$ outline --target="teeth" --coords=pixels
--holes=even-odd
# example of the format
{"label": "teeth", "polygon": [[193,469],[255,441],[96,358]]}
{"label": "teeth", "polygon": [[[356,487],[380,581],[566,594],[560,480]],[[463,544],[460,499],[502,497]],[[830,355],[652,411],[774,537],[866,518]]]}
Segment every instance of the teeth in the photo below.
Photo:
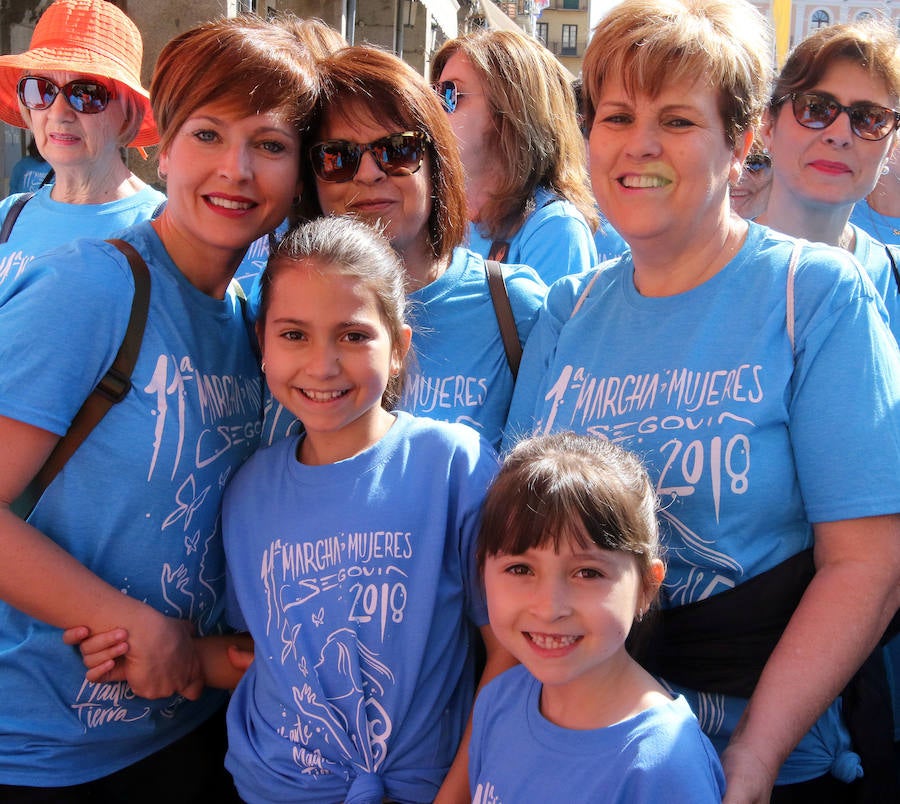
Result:
{"label": "teeth", "polygon": [[642,175],[640,176],[630,175],[623,178],[621,183],[626,187],[633,188],[660,188],[670,183],[669,180],[659,176],[649,175]]}
{"label": "teeth", "polygon": [[237,210],[248,209],[253,205],[248,202],[242,202],[216,197],[209,197],[209,202],[213,205],[228,209]]}
{"label": "teeth", "polygon": [[540,648],[549,650],[567,647],[577,642],[580,637],[568,635],[555,635],[547,634],[529,633],[531,640]]}
{"label": "teeth", "polygon": [[321,391],[307,390],[303,389],[303,394],[310,399],[317,402],[325,402],[330,401],[344,395],[345,391],[340,390],[334,391]]}

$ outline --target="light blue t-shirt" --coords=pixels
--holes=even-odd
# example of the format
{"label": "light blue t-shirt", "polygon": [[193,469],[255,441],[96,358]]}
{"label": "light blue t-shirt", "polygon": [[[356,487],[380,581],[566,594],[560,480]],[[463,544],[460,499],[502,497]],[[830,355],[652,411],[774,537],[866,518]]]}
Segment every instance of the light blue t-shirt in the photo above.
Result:
{"label": "light blue t-shirt", "polygon": [[[37,255],[80,238],[108,238],[135,223],[150,219],[165,199],[164,195],[148,185],[129,197],[101,204],[73,204],[54,201],[50,196],[52,184],[39,189],[21,210],[16,220],[8,241],[0,246],[0,287],[10,279],[19,276]],[[17,196],[9,196],[0,203],[0,223],[4,220]]]}
{"label": "light blue t-shirt", "polygon": [[890,245],[900,245],[900,217],[887,216],[875,211],[868,203],[865,198],[854,205],[850,218],[851,223],[865,231],[876,240]]}
{"label": "light blue t-shirt", "polygon": [[350,459],[327,465],[303,465],[296,458],[300,437],[284,439],[254,455],[232,481],[225,496],[223,523],[229,577],[228,598],[229,622],[250,632],[255,642],[255,660],[233,694],[228,713],[229,749],[226,764],[246,802],[382,802],[383,798],[406,802],[432,802],[458,747],[472,704],[474,671],[470,649],[471,629],[488,621],[473,556],[481,505],[498,465],[495,451],[470,428],[399,413],[392,427],[375,445]]}
{"label": "light blue t-shirt", "polygon": [[[735,258],[713,277],[690,291],[667,297],[644,297],[635,290],[630,252],[601,269],[555,283],[526,346],[507,427],[506,445],[518,434],[568,429],[614,440],[643,457],[662,501],[660,518],[668,565],[661,603],[666,606],[683,605],[724,591],[813,545],[812,524],[900,512],[900,484],[884,481],[900,475],[900,356],[873,284],[849,253],[826,246],[805,244],[793,282],[795,345],[792,349],[787,326],[788,265],[794,241],[751,222],[746,242]],[[805,755],[806,739],[782,770],[781,783],[812,778],[826,773],[845,747],[839,730],[819,736],[823,744]],[[717,748],[727,741],[743,703],[705,694],[688,699]],[[577,313],[572,310],[592,280],[593,284]]]}
{"label": "light blue t-shirt", "polygon": [[591,730],[572,730],[555,725],[540,713],[541,684],[521,664],[496,677],[481,691],[475,705],[469,756],[469,773],[473,804],[545,804],[549,802],[602,802],[606,804],[720,804],[725,787],[724,777],[719,759],[682,696],[610,726]]}
{"label": "light blue t-shirt", "polygon": [[854,226],[855,236],[855,246],[853,254],[872,280],[883,302],[889,318],[889,325],[896,339],[900,342],[900,248],[891,245],[891,251],[898,274],[894,274],[885,244],[878,241],[858,227]]}
{"label": "light blue t-shirt", "polygon": [[597,264],[616,258],[630,248],[628,244],[606,219],[601,213],[599,227],[594,234],[594,241],[597,251]]}
{"label": "light blue t-shirt", "polygon": [[[169,616],[192,621],[201,635],[218,629],[224,608],[224,557],[220,529],[220,501],[228,479],[257,446],[260,428],[260,376],[236,298],[215,299],[194,288],[174,265],[148,222],[122,233],[145,258],[152,279],[148,319],[130,393],[104,416],[44,494],[28,521],[108,583]],[[136,697],[125,682],[96,684],[84,682],[85,669],[77,651],[63,644],[60,632],[0,602],[0,784],[49,786],[78,784],[113,773],[172,743],[201,724],[223,703],[224,695],[212,691],[193,703],[178,696],[152,701]],[[104,241],[80,240],[34,259],[28,272],[0,287],[0,414],[61,435],[113,359],[121,343],[131,309],[133,278],[123,254]],[[7,572],[15,572],[15,563],[7,556]]]}
{"label": "light blue t-shirt", "polygon": [[[513,391],[513,382],[488,284],[484,259],[470,250],[456,248],[449,268],[440,278],[410,294],[414,359],[410,362],[399,407],[414,414],[467,424],[477,429],[494,447],[498,447]],[[526,342],[546,293],[546,287],[530,267],[516,265],[501,265],[521,344]]]}
{"label": "light blue t-shirt", "polygon": [[[593,234],[583,216],[571,202],[557,197],[544,188],[539,188],[535,195],[535,209],[509,240],[509,250],[501,261],[506,263],[527,265],[533,268],[547,285],[568,274],[579,273],[597,264],[597,252]],[[475,223],[469,223],[467,248],[487,258],[490,252],[492,240],[483,236]]]}

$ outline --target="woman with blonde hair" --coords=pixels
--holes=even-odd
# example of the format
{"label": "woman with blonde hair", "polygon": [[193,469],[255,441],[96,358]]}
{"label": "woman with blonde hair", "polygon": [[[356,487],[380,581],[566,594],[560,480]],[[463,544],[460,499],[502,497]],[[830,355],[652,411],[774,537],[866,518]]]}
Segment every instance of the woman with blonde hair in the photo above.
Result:
{"label": "woman with blonde hair", "polygon": [[900,602],[900,486],[891,480],[900,474],[900,353],[886,324],[876,290],[853,258],[838,248],[793,239],[741,217],[730,208],[729,184],[737,180],[768,99],[771,49],[767,23],[746,0],[625,0],[599,22],[586,54],[583,67],[592,183],[599,205],[631,248],[618,261],[554,284],[527,344],[512,404],[507,436],[570,429],[615,441],[642,456],[661,499],[660,519],[669,570],[660,595],[662,632],[652,632],[639,660],[687,699],[723,760],[727,802],[851,802],[873,767],[847,729],[854,697],[840,694],[879,642]]}
{"label": "woman with blonde hair", "polygon": [[584,143],[579,127],[571,76],[552,54],[533,38],[513,31],[481,31],[446,42],[433,58],[431,74],[458,141],[464,166],[469,219],[468,247],[487,258],[531,265],[548,285],[563,275],[584,271],[597,261],[593,237],[599,221],[587,180]]}

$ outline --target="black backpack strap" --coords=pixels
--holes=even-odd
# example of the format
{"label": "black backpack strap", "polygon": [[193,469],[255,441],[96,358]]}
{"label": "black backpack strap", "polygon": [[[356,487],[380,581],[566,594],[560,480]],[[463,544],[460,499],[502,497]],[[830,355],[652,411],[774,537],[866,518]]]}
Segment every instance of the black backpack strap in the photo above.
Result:
{"label": "black backpack strap", "polygon": [[107,240],[126,256],[133,275],[135,288],[128,325],[121,345],[111,366],[76,414],[65,436],[58,442],[43,466],[21,496],[14,504],[14,508],[24,519],[31,512],[43,493],[66,463],[113,405],[123,400],[132,387],[131,378],[139,353],[148,313],[150,296],[150,275],[144,260],[132,245],[122,240]]}
{"label": "black backpack strap", "polygon": [[891,268],[892,273],[897,289],[898,294],[900,294],[900,269],[899,271],[891,248],[889,245],[885,245],[885,249]]}
{"label": "black backpack strap", "polygon": [[494,309],[503,342],[508,364],[514,380],[516,379],[522,355],[522,350],[508,293],[502,273],[500,263],[494,260],[486,260],[485,265],[489,288]]}
{"label": "black backpack strap", "polygon": [[6,243],[8,240],[14,225],[25,204],[34,196],[34,192],[27,192],[20,195],[12,204],[9,209],[0,229],[0,244]]}

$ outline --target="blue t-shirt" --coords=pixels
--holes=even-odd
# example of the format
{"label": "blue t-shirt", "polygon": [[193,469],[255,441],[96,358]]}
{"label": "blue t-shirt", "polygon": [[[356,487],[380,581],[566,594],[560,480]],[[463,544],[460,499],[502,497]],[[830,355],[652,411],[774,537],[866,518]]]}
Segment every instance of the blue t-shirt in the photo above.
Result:
{"label": "blue t-shirt", "polygon": [[432,802],[458,748],[472,704],[474,672],[470,650],[471,629],[488,621],[473,556],[482,499],[497,469],[496,453],[470,428],[399,413],[389,431],[375,445],[350,459],[327,465],[303,465],[296,458],[300,437],[285,439],[254,454],[228,487],[222,512],[229,579],[229,622],[250,632],[255,642],[255,659],[233,694],[228,713],[229,750],[226,762],[242,798],[249,802],[378,802],[385,798],[406,802]]}
{"label": "blue t-shirt", "polygon": [[894,245],[900,245],[900,217],[887,216],[875,211],[868,203],[865,198],[854,205],[850,218],[850,223],[865,231],[876,240],[883,243]]}
{"label": "blue t-shirt", "polygon": [[[896,339],[900,342],[900,282],[891,265],[886,246],[869,235],[858,227],[854,226],[855,236],[855,246],[853,254],[872,280],[883,302],[889,318],[889,325]],[[900,248],[891,245],[891,252],[896,268],[900,273]]]}
{"label": "blue t-shirt", "polygon": [[[170,616],[192,621],[201,635],[218,629],[224,608],[224,557],[220,529],[220,504],[225,482],[257,446],[260,427],[260,376],[236,298],[215,299],[194,288],[174,265],[148,222],[122,233],[144,258],[151,274],[150,309],[131,391],[101,420],[46,491],[28,521],[108,583]],[[77,784],[113,773],[168,745],[198,726],[225,700],[221,693],[210,692],[194,703],[177,696],[153,701],[135,697],[126,682],[95,684],[84,682],[85,669],[77,651],[63,644],[60,631],[0,602],[0,784],[48,786]],[[130,313],[134,279],[123,254],[102,240],[80,240],[36,258],[24,275],[0,287],[0,415],[61,435],[113,359],[121,343]]]}
{"label": "blue t-shirt", "polygon": [[[509,240],[509,250],[501,262],[526,265],[533,268],[548,286],[564,275],[581,272],[597,264],[597,252],[593,234],[584,217],[571,202],[557,197],[545,188],[539,188],[535,195],[535,209]],[[489,254],[493,239],[484,237],[474,222],[469,224],[467,248],[486,258]]]}
{"label": "blue t-shirt", "polygon": [[481,691],[475,705],[469,756],[469,773],[473,804],[544,804],[548,802],[602,802],[606,804],[720,804],[725,786],[721,763],[682,696],[610,726],[591,730],[570,730],[550,722],[540,713],[541,684],[521,664],[496,677]]}
{"label": "blue t-shirt", "polygon": [[[55,201],[51,198],[52,184],[39,189],[21,210],[16,220],[8,241],[0,246],[0,285],[20,275],[37,255],[80,238],[107,238],[136,223],[150,219],[165,199],[164,195],[148,185],[129,197],[100,204],[74,204]],[[0,203],[0,223],[4,220],[17,196],[9,196]]]}
{"label": "blue t-shirt", "polygon": [[597,264],[616,258],[630,248],[628,244],[606,219],[601,213],[599,227],[594,234],[594,241],[597,251]]}
{"label": "blue t-shirt", "polygon": [[[900,485],[884,481],[900,475],[900,356],[874,286],[851,255],[833,247],[805,244],[793,282],[795,345],[792,349],[787,326],[788,265],[794,240],[750,222],[747,240],[735,258],[713,277],[690,291],[667,297],[644,297],[635,290],[630,252],[599,270],[562,280],[554,285],[526,346],[505,435],[507,445],[518,434],[568,429],[612,439],[643,457],[662,501],[660,520],[669,564],[661,600],[664,606],[683,605],[729,589],[813,545],[812,524],[900,512]],[[744,704],[705,693],[702,701],[686,695],[717,748],[727,740]],[[782,770],[782,783],[825,774],[843,749],[842,734],[820,735],[824,749],[788,761]],[[578,312],[572,310],[592,280],[592,285]]]}
{"label": "blue t-shirt", "polygon": [[[399,407],[416,415],[464,423],[476,428],[494,447],[498,447],[513,391],[513,378],[506,355],[487,279],[484,259],[471,251],[457,247],[449,267],[441,277],[410,295],[414,359],[410,360]],[[516,265],[501,265],[520,342],[526,342],[546,293],[546,287],[530,267]]]}

